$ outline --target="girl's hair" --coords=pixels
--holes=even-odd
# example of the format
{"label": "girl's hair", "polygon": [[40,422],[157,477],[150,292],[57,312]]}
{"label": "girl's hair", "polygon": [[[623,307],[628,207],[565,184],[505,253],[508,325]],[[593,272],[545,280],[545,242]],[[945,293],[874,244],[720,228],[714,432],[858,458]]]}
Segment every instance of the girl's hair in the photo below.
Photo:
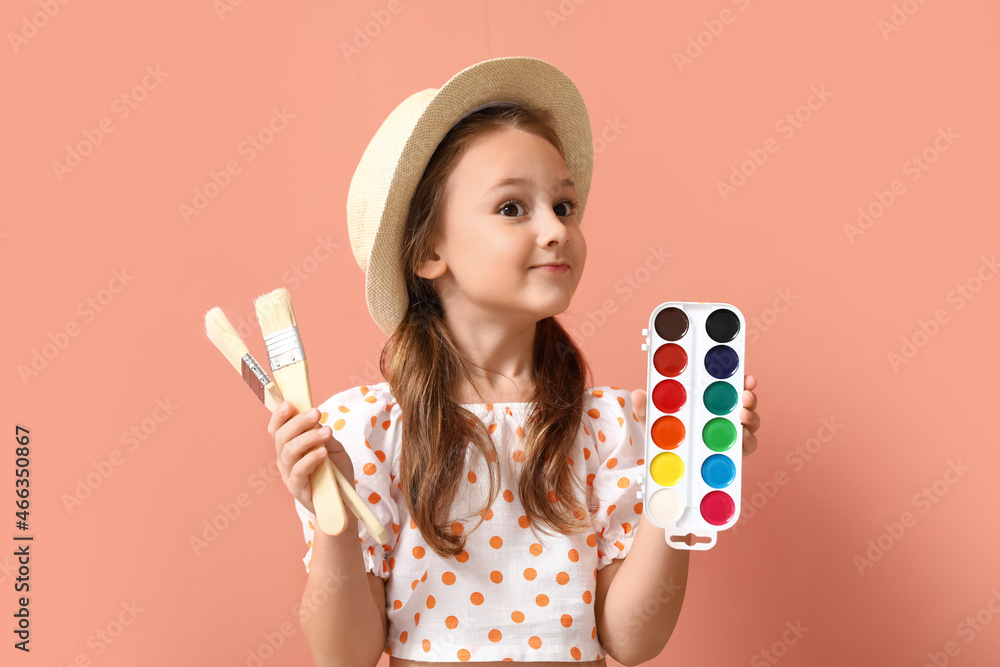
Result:
{"label": "girl's hair", "polygon": [[[464,480],[469,444],[488,461],[490,484],[488,501],[477,512],[481,517],[474,529],[493,514],[490,508],[501,490],[496,448],[482,422],[452,398],[462,373],[473,386],[469,369],[478,366],[462,356],[443,320],[443,307],[432,282],[415,274],[416,267],[433,255],[431,242],[442,221],[449,175],[475,139],[510,126],[545,138],[563,155],[563,150],[548,110],[515,105],[508,108],[487,107],[464,118],[445,135],[430,160],[412,198],[405,224],[402,259],[409,302],[405,316],[381,351],[380,366],[401,409],[400,487],[412,518],[428,545],[441,556],[458,556],[465,546],[464,525],[450,517],[453,501]],[[579,504],[576,489],[585,489],[573,473],[570,454],[581,425],[584,392],[590,384],[590,370],[581,351],[558,321],[551,316],[536,323],[532,360],[532,375],[535,387],[520,461],[511,465],[517,472],[516,492],[531,525],[547,525],[565,534],[593,529],[591,512]]]}

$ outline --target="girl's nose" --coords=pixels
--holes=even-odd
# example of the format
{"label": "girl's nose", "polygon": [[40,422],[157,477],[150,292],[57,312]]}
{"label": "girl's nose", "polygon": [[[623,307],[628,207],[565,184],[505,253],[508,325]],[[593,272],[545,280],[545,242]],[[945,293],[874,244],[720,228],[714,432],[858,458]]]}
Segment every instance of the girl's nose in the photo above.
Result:
{"label": "girl's nose", "polygon": [[539,223],[540,227],[539,236],[540,245],[547,246],[553,241],[564,244],[568,237],[565,220],[559,217],[552,208],[549,208],[539,215]]}

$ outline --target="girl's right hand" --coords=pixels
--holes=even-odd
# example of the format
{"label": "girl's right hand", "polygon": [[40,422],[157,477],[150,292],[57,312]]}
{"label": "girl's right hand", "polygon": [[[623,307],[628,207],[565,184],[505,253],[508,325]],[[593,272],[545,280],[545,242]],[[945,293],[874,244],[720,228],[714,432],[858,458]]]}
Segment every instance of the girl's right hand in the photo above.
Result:
{"label": "girl's right hand", "polygon": [[286,486],[294,497],[314,515],[315,510],[312,500],[312,490],[310,476],[327,456],[348,481],[354,479],[353,463],[341,444],[333,436],[329,426],[317,427],[321,415],[315,407],[299,415],[291,402],[286,400],[273,411],[267,430],[269,435],[274,438],[277,456],[277,465]]}

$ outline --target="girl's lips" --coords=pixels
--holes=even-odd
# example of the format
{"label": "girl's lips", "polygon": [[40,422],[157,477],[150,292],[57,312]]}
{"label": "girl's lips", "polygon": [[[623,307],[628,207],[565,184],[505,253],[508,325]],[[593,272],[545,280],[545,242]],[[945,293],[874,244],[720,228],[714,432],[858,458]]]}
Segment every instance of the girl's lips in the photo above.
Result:
{"label": "girl's lips", "polygon": [[569,266],[564,264],[562,265],[546,265],[534,267],[533,268],[541,269],[546,271],[562,273],[568,271]]}

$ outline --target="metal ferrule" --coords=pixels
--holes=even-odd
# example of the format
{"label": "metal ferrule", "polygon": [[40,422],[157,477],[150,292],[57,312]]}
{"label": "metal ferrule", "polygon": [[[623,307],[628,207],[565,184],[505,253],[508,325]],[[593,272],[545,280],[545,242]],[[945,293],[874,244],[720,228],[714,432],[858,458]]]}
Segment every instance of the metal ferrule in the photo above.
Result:
{"label": "metal ferrule", "polygon": [[263,402],[264,398],[265,388],[272,380],[265,371],[251,354],[247,353],[241,359],[242,362],[241,367],[243,379],[259,399]]}
{"label": "metal ferrule", "polygon": [[264,337],[266,347],[271,369],[275,371],[282,367],[301,361],[305,361],[305,356],[298,330],[296,326],[291,326]]}

